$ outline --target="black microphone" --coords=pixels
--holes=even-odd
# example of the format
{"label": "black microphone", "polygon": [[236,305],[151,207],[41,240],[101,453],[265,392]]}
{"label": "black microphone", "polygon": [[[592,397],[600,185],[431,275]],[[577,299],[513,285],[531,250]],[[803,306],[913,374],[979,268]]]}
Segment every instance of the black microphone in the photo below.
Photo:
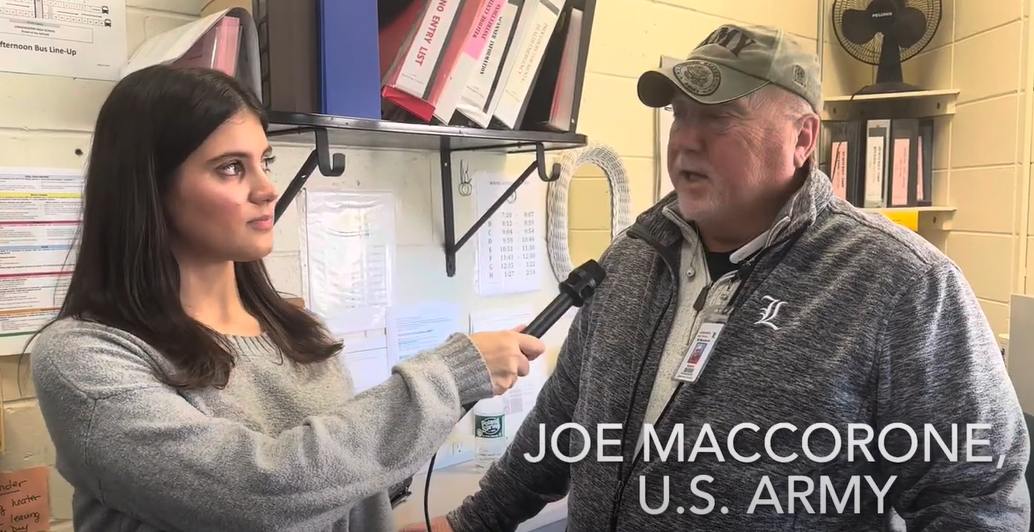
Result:
{"label": "black microphone", "polygon": [[[540,339],[571,307],[582,307],[595,293],[600,284],[606,276],[604,269],[594,260],[590,260],[572,270],[567,279],[559,283],[559,293],[556,298],[525,327],[523,333]],[[472,403],[463,406],[465,413],[470,411],[476,404]]]}

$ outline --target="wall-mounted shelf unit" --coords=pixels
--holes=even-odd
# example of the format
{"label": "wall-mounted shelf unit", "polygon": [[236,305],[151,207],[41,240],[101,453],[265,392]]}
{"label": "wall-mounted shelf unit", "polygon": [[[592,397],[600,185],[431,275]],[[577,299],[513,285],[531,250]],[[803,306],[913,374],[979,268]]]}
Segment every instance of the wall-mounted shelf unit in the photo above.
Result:
{"label": "wall-mounted shelf unit", "polygon": [[[440,159],[442,189],[444,246],[447,276],[452,277],[456,272],[456,253],[533,173],[545,182],[559,179],[559,164],[547,169],[545,152],[581,147],[587,145],[587,138],[581,134],[483,129],[425,125],[310,114],[271,112],[268,135],[280,141],[314,146],[312,151],[281,196],[275,208],[275,221],[279,219],[317,168],[325,177],[336,177],[344,174],[346,163],[345,154],[331,152],[331,147],[370,148],[405,150],[438,151]],[[482,151],[501,153],[535,153],[535,159],[485,213],[457,240],[455,232],[452,153]]]}
{"label": "wall-mounted shelf unit", "polygon": [[948,206],[922,206],[917,207],[875,208],[867,208],[861,210],[882,214],[894,222],[914,231],[919,231],[927,229],[942,231],[947,231],[951,229],[951,222],[956,209]]}
{"label": "wall-mounted shelf unit", "polygon": [[831,97],[824,99],[823,120],[837,121],[894,118],[928,118],[955,115],[957,97],[960,91],[956,89],[918,91]]}

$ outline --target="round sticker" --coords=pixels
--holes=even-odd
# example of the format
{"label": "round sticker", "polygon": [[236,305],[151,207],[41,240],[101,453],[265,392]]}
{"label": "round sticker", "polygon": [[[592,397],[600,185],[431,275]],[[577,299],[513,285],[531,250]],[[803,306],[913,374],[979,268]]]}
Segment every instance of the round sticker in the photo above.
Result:
{"label": "round sticker", "polygon": [[679,64],[674,67],[673,72],[676,78],[687,91],[698,96],[706,96],[716,92],[721,82],[721,75],[717,66],[710,62],[699,60],[691,60]]}

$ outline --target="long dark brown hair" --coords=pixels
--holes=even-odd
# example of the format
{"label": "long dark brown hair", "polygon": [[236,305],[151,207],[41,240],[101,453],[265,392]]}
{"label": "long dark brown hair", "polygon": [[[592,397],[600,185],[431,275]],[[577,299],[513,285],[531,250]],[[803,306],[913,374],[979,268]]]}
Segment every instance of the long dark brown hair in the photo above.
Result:
{"label": "long dark brown hair", "polygon": [[[170,245],[170,229],[165,205],[181,164],[225,121],[243,109],[254,114],[268,127],[267,117],[258,99],[238,81],[215,70],[157,65],[132,73],[118,83],[101,107],[93,136],[83,196],[82,221],[77,238],[77,256],[68,291],[57,317],[93,321],[129,332],[158,350],[179,370],[173,375],[158,375],[164,383],[180,388],[225,387],[234,364],[234,356],[222,336],[187,315],[180,301],[180,271]],[[237,287],[245,309],[257,318],[266,334],[284,355],[300,363],[320,362],[336,355],[341,348],[315,317],[286,301],[275,289],[261,260],[234,264]]]}

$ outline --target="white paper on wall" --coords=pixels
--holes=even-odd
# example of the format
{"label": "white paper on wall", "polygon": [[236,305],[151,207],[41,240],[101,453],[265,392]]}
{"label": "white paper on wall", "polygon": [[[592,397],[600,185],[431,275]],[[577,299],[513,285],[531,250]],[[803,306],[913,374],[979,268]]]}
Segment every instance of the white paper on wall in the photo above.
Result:
{"label": "white paper on wall", "polygon": [[306,191],[303,233],[305,272],[303,286],[309,308],[337,334],[344,334],[386,328],[386,309],[391,303],[393,266],[395,254],[395,199],[393,193],[326,190]]}
{"label": "white paper on wall", "polygon": [[128,58],[125,0],[0,0],[0,71],[112,81],[120,80],[120,70]]}
{"label": "white paper on wall", "polygon": [[342,340],[344,344],[341,360],[349,373],[354,386],[354,393],[358,394],[385,381],[390,375],[390,366],[386,335],[383,330],[378,331],[374,330],[363,333],[355,333],[342,336]]}
{"label": "white paper on wall", "polygon": [[[542,200],[537,178],[533,175],[519,187],[485,223],[477,232],[478,243],[477,254],[477,289],[480,296],[494,296],[538,291],[542,289],[542,272],[545,265],[540,248],[544,242],[543,232],[544,228]],[[474,177],[477,214],[480,218],[504,194],[516,178],[481,172]]]}
{"label": "white paper on wall", "polygon": [[462,323],[459,305],[446,302],[429,302],[417,304],[392,306],[388,309],[387,322],[387,330],[389,353],[389,365],[393,365],[427,350],[434,349],[446,341],[450,335],[461,331]]}

